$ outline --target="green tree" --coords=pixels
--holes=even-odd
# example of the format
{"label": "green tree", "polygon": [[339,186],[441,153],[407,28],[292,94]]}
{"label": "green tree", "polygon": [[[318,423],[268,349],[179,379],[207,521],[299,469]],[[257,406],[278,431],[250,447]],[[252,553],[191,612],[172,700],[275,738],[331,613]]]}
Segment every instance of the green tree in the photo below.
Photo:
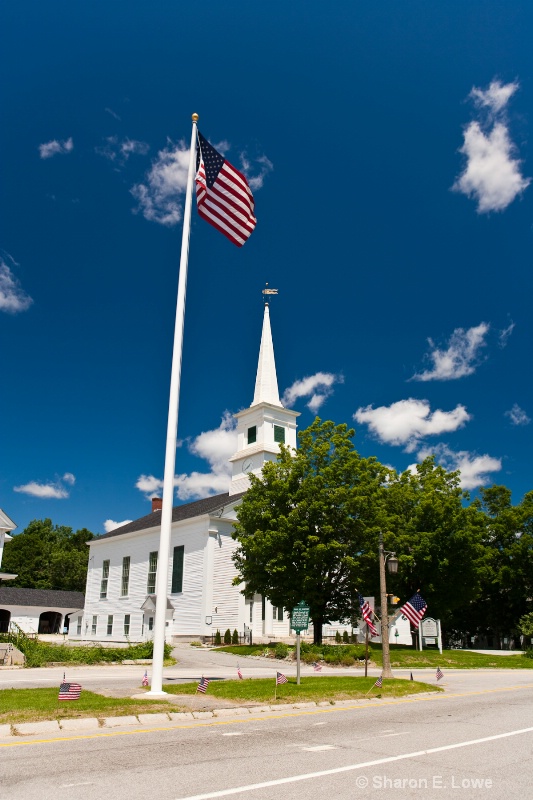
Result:
{"label": "green tree", "polygon": [[484,517],[483,540],[484,555],[482,564],[480,602],[471,613],[471,628],[495,637],[500,643],[504,635],[512,635],[518,633],[517,621],[533,610],[533,492],[527,493],[519,504],[512,505],[510,491],[506,486],[496,485],[480,489],[481,498],[475,504]]}
{"label": "green tree", "polygon": [[[468,612],[471,603],[481,595],[480,581],[484,555],[483,542],[484,516],[476,504],[468,505],[469,495],[460,488],[460,472],[446,472],[443,467],[436,465],[434,457],[429,457],[416,466],[416,472],[407,471],[390,479],[386,494],[387,523],[388,529],[384,536],[386,549],[395,551],[399,559],[398,575],[388,578],[388,589],[400,596],[403,605],[418,589],[428,604],[428,615],[441,619],[444,627],[455,628]],[[369,584],[375,594],[378,590],[377,577]]]}
{"label": "green tree", "polygon": [[323,624],[335,620],[349,619],[353,610],[354,588],[362,576],[362,563],[383,522],[383,496],[390,471],[374,458],[361,458],[351,441],[354,431],[330,421],[322,422],[318,417],[311,426],[299,434],[299,450],[295,453],[281,445],[278,461],[265,464],[261,478],[250,475],[251,485],[237,511],[238,520],[233,535],[240,545],[233,558],[239,574],[235,582],[245,581],[245,594],[259,593],[268,598],[274,606],[290,608],[303,599],[309,604],[316,642],[321,643]]}
{"label": "green tree", "polygon": [[29,588],[67,590],[85,592],[89,549],[86,543],[95,537],[88,529],[81,529],[75,532],[70,527],[53,525],[50,519],[34,520],[4,548],[2,568],[6,571],[17,574],[17,578],[9,582],[8,586]]}

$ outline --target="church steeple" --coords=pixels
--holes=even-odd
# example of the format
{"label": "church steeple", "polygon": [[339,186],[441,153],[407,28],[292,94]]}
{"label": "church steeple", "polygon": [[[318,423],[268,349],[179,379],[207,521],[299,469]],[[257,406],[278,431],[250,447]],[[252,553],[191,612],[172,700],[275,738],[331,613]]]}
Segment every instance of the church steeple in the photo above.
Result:
{"label": "church steeple", "polygon": [[[245,491],[249,486],[248,474],[252,472],[259,476],[266,461],[277,461],[280,442],[296,450],[296,419],[299,413],[283,407],[280,401],[275,363],[268,301],[264,307],[262,334],[253,402],[251,406],[235,415],[237,422],[237,451],[230,459],[232,466],[232,476],[229,491],[230,495]],[[277,294],[276,290],[265,289],[262,294]]]}
{"label": "church steeple", "polygon": [[262,334],[256,378],[255,391],[252,406],[262,402],[266,402],[273,405],[282,406],[279,398],[279,394],[276,371],[270,322],[269,307],[269,303],[265,301]]}

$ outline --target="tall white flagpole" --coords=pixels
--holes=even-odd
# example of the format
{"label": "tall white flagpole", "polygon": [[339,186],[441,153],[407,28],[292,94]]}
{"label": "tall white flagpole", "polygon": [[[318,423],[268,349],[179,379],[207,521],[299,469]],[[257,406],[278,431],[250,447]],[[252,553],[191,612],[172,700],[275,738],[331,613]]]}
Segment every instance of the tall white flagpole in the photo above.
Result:
{"label": "tall white flagpole", "polygon": [[170,547],[177,437],[184,322],[191,217],[192,191],[195,171],[198,115],[192,114],[192,132],[184,214],[174,337],[169,404],[161,518],[161,528],[157,570],[155,623],[154,628],[152,677],[150,690],[147,694],[153,696],[166,695],[162,688],[168,582]]}

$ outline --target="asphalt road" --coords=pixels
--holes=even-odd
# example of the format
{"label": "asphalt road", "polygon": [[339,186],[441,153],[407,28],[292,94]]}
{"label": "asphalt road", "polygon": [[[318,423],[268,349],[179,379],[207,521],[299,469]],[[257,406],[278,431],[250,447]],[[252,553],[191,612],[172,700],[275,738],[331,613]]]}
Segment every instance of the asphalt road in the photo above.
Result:
{"label": "asphalt road", "polygon": [[533,676],[529,671],[499,670],[491,673],[463,672],[461,676],[445,674],[446,693],[407,700],[376,700],[351,706],[295,711],[166,726],[162,729],[116,729],[98,734],[0,740],[0,778],[3,796],[15,800],[93,800],[107,796],[115,800],[143,800],[154,797],[163,800],[194,800],[229,797],[254,800],[302,800],[311,796],[339,800],[410,798],[532,798]]}

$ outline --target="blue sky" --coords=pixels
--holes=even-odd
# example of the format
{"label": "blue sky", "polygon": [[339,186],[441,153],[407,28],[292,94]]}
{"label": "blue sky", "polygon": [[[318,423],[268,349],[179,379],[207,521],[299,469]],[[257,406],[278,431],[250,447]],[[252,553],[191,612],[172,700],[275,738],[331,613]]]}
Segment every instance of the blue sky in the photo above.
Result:
{"label": "blue sky", "polygon": [[356,448],[402,471],[431,451],[448,467],[461,467],[464,485],[472,491],[496,481],[511,487],[515,503],[532,488],[531,467],[533,401],[531,397],[533,177],[533,8],[529,2],[343,2],[203,3],[189,9],[182,3],[20,2],[1,6],[3,75],[2,180],[0,226],[0,343],[3,388],[0,404],[0,505],[22,528],[33,518],[51,517],[54,522],[99,531],[149,512],[147,497],[162,479],[185,172],[192,111],[200,113],[200,131],[251,179],[259,224],[249,241],[239,250],[193,212],[176,472],[178,502],[226,489],[226,461],[234,442],[230,415],[252,402],[262,318],[262,289],[266,282],[280,290],[270,309],[279,385],[304,428],[318,415],[356,426]]}

